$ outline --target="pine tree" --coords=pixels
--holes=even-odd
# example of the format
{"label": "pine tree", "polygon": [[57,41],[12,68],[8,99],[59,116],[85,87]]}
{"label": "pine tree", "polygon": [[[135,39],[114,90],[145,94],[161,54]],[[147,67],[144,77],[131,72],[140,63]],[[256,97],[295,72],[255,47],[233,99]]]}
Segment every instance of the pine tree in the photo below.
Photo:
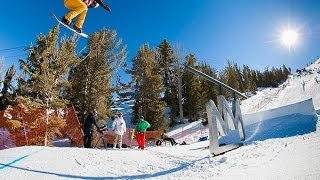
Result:
{"label": "pine tree", "polygon": [[177,91],[176,92],[176,94],[172,93],[173,95],[171,102],[172,102],[173,106],[177,108],[172,108],[174,110],[171,110],[171,117],[172,115],[172,114],[177,115],[179,114],[179,119],[180,123],[186,123],[184,122],[183,107],[183,98],[182,94],[183,89],[182,84],[184,70],[181,64],[185,64],[185,58],[183,50],[180,49],[178,45],[177,45],[174,51],[173,57],[174,55],[174,60],[172,64],[173,66],[172,71],[173,69],[173,80],[172,85],[174,88],[173,87],[173,92]]}
{"label": "pine tree", "polygon": [[15,74],[14,65],[12,65],[7,71],[4,78],[1,92],[0,101],[0,110],[4,110],[10,105],[15,105],[16,103],[16,93],[15,89],[12,84],[13,78]]}
{"label": "pine tree", "polygon": [[[200,95],[201,97],[200,89],[201,91],[201,78],[191,73],[187,72],[183,75],[183,93],[184,101],[183,108],[188,118],[192,121],[196,120],[198,118],[198,114],[202,109],[201,100]],[[186,65],[197,69],[195,56],[193,54],[189,54],[186,58]]]}
{"label": "pine tree", "polygon": [[282,66],[284,77],[286,80],[289,74],[290,75],[291,74],[290,70],[291,72],[291,69],[286,67],[285,65]]}
{"label": "pine tree", "polygon": [[[28,106],[46,109],[46,115],[43,120],[47,128],[50,124],[51,128],[46,130],[45,141],[45,145],[47,145],[48,140],[54,139],[55,135],[60,133],[58,128],[51,126],[56,125],[60,127],[64,125],[63,120],[50,115],[49,110],[57,108],[65,108],[68,102],[64,97],[64,92],[68,84],[67,75],[70,68],[79,62],[77,58],[75,49],[76,43],[75,36],[68,38],[63,38],[59,44],[58,41],[59,26],[56,26],[54,29],[50,30],[47,36],[41,35],[37,38],[36,45],[29,48],[29,55],[26,61],[20,59],[20,66],[24,73],[26,74],[25,79],[20,79],[19,91],[21,94],[20,100]],[[50,137],[50,139],[46,138]]]}
{"label": "pine tree", "polygon": [[157,54],[157,60],[159,64],[160,73],[162,77],[164,86],[166,88],[164,98],[167,104],[169,101],[169,96],[171,89],[170,87],[172,83],[172,64],[174,60],[172,47],[171,46],[167,40],[163,40],[157,48],[156,50]]}
{"label": "pine tree", "polygon": [[112,94],[111,85],[112,75],[122,66],[127,55],[126,46],[122,45],[122,40],[117,38],[117,34],[116,31],[106,29],[102,29],[101,31],[94,33],[89,37],[88,45],[88,53],[84,54],[83,60],[81,62],[78,66],[72,69],[69,77],[72,84],[72,87],[69,93],[71,98],[70,100],[74,105],[78,112],[79,119],[84,123],[87,113],[95,109],[98,111],[99,116],[99,120],[104,120],[112,116],[111,111],[110,112]]}
{"label": "pine tree", "polygon": [[243,73],[241,71],[240,67],[238,67],[238,66],[235,62],[234,67],[234,68],[236,72],[238,78],[239,84],[240,92],[245,92],[245,88],[244,81]]}
{"label": "pine tree", "polygon": [[171,121],[175,119],[175,118],[178,113],[178,91],[176,75],[175,74],[177,69],[175,68],[177,63],[179,59],[174,56],[174,51],[173,51],[171,46],[167,40],[163,40],[157,48],[156,52],[157,56],[157,60],[159,64],[160,69],[160,73],[162,76],[162,80],[165,88],[164,99],[168,107],[170,107],[171,112],[170,113],[170,117]]}
{"label": "pine tree", "polygon": [[253,85],[254,89],[252,89],[252,91],[256,91],[258,86],[257,82],[258,83],[257,79],[258,81],[257,76],[257,72],[254,70],[250,70],[251,78],[252,76]]}
{"label": "pine tree", "polygon": [[[214,101],[215,102],[217,102],[218,88],[216,85],[209,81],[204,79],[201,79],[201,83],[200,87],[201,87],[200,93],[201,93],[200,97],[201,97],[200,103],[202,108],[202,111],[205,112],[206,110],[206,104],[210,99]],[[213,78],[217,79],[217,71],[208,64],[203,62],[199,65],[199,70],[204,73],[208,75]]]}
{"label": "pine tree", "polygon": [[245,65],[243,65],[243,69],[242,72],[244,81],[245,91],[248,92],[252,92],[256,91],[256,76],[255,72],[250,70],[249,66]]}
{"label": "pine tree", "polygon": [[[236,90],[240,90],[240,85],[238,77],[236,70],[231,61],[229,61],[228,60],[227,65],[224,70],[220,75],[221,80],[226,84]],[[230,96],[231,95],[230,92],[223,91],[226,96]]]}
{"label": "pine tree", "polygon": [[151,129],[155,129],[162,128],[165,122],[163,117],[164,113],[165,102],[161,101],[161,95],[164,91],[162,83],[162,78],[159,72],[159,66],[156,61],[154,52],[150,49],[148,45],[142,45],[139,49],[136,55],[133,59],[133,67],[131,71],[133,81],[135,85],[136,101],[133,107],[133,112],[132,121],[135,123],[139,116],[143,115],[146,120],[151,124]]}

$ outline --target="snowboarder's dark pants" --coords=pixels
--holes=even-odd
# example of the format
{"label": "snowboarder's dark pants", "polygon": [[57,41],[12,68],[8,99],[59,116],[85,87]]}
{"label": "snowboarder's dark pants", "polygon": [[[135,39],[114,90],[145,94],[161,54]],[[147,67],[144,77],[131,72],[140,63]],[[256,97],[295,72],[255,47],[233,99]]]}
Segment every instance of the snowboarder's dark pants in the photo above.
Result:
{"label": "snowboarder's dark pants", "polygon": [[172,138],[168,138],[170,137],[162,139],[165,141],[170,141],[172,146],[179,144]]}
{"label": "snowboarder's dark pants", "polygon": [[92,137],[92,133],[94,132],[90,131],[86,131],[88,132],[85,132],[84,137],[84,147],[87,148],[93,148],[91,147]]}

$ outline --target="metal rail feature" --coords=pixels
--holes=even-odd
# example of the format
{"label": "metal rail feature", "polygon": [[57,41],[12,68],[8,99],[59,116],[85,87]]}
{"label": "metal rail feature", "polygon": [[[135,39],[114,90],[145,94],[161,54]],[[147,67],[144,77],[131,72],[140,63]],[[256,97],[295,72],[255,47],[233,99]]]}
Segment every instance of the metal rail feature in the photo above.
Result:
{"label": "metal rail feature", "polygon": [[198,70],[188,66],[185,66],[185,70],[201,77],[219,86],[221,86],[231,92],[234,93],[234,94],[246,99],[248,98],[247,96],[240,92],[225,84],[202,72]]}

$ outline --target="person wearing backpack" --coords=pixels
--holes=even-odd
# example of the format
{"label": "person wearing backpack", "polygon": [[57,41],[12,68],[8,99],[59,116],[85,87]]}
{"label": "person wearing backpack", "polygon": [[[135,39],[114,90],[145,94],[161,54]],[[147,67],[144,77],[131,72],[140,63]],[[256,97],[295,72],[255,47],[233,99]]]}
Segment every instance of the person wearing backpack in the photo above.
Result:
{"label": "person wearing backpack", "polygon": [[140,117],[136,125],[137,134],[137,138],[138,148],[142,150],[144,150],[145,146],[145,135],[146,129],[150,127],[151,126],[146,120],[145,121],[143,116],[140,116]]}

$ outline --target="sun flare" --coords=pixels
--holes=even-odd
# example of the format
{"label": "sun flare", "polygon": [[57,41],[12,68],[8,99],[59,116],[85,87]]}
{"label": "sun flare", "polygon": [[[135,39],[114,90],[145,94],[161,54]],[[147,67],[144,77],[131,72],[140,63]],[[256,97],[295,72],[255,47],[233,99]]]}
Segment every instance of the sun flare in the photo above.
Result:
{"label": "sun flare", "polygon": [[291,29],[287,29],[287,30],[282,31],[280,35],[280,39],[282,44],[290,49],[296,45],[299,38],[299,36],[296,30]]}

